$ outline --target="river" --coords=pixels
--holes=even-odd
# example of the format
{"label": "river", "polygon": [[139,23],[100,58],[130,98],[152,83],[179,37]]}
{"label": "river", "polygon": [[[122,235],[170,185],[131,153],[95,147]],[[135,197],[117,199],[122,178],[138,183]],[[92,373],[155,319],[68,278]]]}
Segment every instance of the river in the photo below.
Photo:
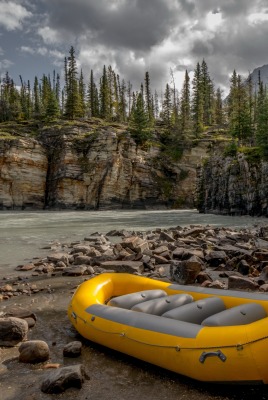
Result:
{"label": "river", "polygon": [[255,224],[267,224],[267,218],[254,218],[246,216],[241,217],[221,216],[210,214],[200,214],[195,210],[178,210],[152,211],[139,210],[135,211],[54,211],[22,212],[24,211],[11,212],[5,211],[0,213],[0,277],[4,274],[12,274],[16,266],[30,260],[34,257],[45,255],[47,251],[41,249],[54,241],[59,241],[63,243],[81,239],[90,234],[97,231],[102,233],[106,233],[113,229],[120,229],[144,231],[153,229],[157,227],[164,228],[194,224],[200,224],[205,225],[209,224],[214,226],[249,227]]}
{"label": "river", "polygon": [[[267,219],[263,218],[217,216],[200,214],[193,210],[175,210],[170,211],[122,211],[76,212],[68,211],[54,212],[47,211],[41,212],[0,212],[0,274],[8,275],[16,272],[13,268],[18,264],[48,252],[41,248],[58,239],[62,243],[81,239],[90,234],[97,231],[105,233],[113,229],[142,230],[149,230],[159,227],[163,228],[196,224],[219,226],[227,226],[235,228],[248,227],[255,225],[267,225]],[[68,391],[61,397],[67,400],[75,398],[83,400],[90,399],[145,400],[149,399],[160,400],[166,399],[173,400],[249,400],[253,399],[262,400],[268,400],[268,390],[266,386],[238,386],[206,384],[189,379],[158,368],[94,344],[88,343],[83,349],[81,362],[87,366],[91,378],[89,383],[85,383],[85,387],[90,389],[89,393]],[[73,340],[68,334],[70,326],[66,313],[68,299],[57,292],[49,294],[45,291],[39,293],[40,297],[33,298],[26,296],[20,300],[37,310],[38,316],[38,322],[33,332],[38,339],[60,344],[62,340]],[[2,372],[0,385],[1,397],[5,393],[4,399],[44,399],[48,396],[40,393],[40,369],[26,369],[15,363],[11,368],[12,373],[8,372],[8,368]],[[62,345],[53,346],[53,361],[61,360],[62,354]],[[9,301],[17,304],[17,297]],[[28,392],[22,390],[26,383]]]}

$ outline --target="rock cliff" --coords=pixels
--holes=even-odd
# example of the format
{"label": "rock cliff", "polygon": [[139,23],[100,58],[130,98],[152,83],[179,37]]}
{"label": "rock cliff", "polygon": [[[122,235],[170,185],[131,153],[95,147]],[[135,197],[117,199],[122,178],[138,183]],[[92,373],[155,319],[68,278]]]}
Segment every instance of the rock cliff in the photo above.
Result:
{"label": "rock cliff", "polygon": [[197,206],[200,212],[221,214],[238,215],[268,216],[268,163],[257,159],[253,159],[242,153],[238,153],[236,157],[223,157],[222,153],[213,156],[205,162],[199,171],[197,189]]}
{"label": "rock cliff", "polygon": [[194,203],[196,179],[196,168],[200,161],[207,153],[208,143],[204,141],[195,147],[189,146],[184,149],[181,159],[176,162],[166,156],[161,150],[157,141],[146,147],[137,146],[124,127],[116,126],[107,126],[97,121],[89,122],[63,122],[37,128],[34,134],[29,133],[21,137],[8,135],[0,137],[0,209],[87,209],[140,208],[182,207],[187,208],[194,208]]}

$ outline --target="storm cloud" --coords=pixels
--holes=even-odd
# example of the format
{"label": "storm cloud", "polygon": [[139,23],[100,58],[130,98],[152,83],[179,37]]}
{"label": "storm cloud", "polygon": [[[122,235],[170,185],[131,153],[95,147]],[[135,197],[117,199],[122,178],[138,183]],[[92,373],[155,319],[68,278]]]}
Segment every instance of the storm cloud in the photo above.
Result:
{"label": "storm cloud", "polygon": [[31,75],[46,73],[55,68],[60,69],[71,45],[75,46],[77,61],[84,71],[88,71],[92,68],[99,74],[104,64],[113,66],[120,75],[138,86],[142,82],[146,71],[150,72],[152,85],[161,91],[170,80],[170,71],[172,70],[178,86],[180,86],[186,69],[193,71],[197,62],[206,59],[211,76],[214,80],[215,86],[227,87],[230,74],[235,68],[238,73],[246,75],[255,68],[267,63],[268,4],[266,0],[227,0],[223,1],[207,0],[155,0],[151,1],[137,0],[38,0],[0,0],[0,8],[4,10],[6,17],[0,17],[0,74],[4,73],[4,67],[9,66],[13,76],[25,73],[27,79],[32,79]]}

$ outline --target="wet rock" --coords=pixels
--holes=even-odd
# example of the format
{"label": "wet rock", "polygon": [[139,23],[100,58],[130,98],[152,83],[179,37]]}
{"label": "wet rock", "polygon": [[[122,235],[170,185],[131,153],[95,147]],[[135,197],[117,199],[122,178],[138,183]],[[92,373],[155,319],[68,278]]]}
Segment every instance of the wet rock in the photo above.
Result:
{"label": "wet rock", "polygon": [[62,275],[67,276],[80,276],[84,275],[87,270],[87,266],[85,265],[78,265],[80,266],[65,269]]}
{"label": "wet rock", "polygon": [[174,239],[172,235],[170,234],[172,233],[168,233],[164,231],[161,231],[160,233],[159,240],[161,241],[174,242]]}
{"label": "wet rock", "polygon": [[127,261],[121,260],[123,261],[108,261],[102,262],[100,266],[105,269],[108,270],[113,270],[117,272],[139,273],[142,273],[144,270],[143,262],[139,261]]}
{"label": "wet rock", "polygon": [[225,262],[227,259],[228,258],[225,252],[223,251],[210,251],[205,257],[205,259],[211,268],[212,267],[216,267]]}
{"label": "wet rock", "polygon": [[155,262],[155,264],[164,264],[168,263],[168,261],[165,257],[161,256],[155,254],[154,256]]}
{"label": "wet rock", "polygon": [[26,339],[28,331],[28,325],[26,321],[22,319],[14,317],[3,317],[5,318],[0,318],[0,346],[14,346]]}
{"label": "wet rock", "polygon": [[50,394],[57,394],[63,392],[70,387],[81,388],[85,378],[85,373],[84,369],[82,365],[71,365],[73,366],[63,367],[55,371],[51,372],[43,382],[41,386],[42,392]]}
{"label": "wet rock", "polygon": [[251,290],[253,291],[258,289],[259,287],[259,285],[255,282],[249,278],[245,277],[234,276],[230,276],[228,279],[228,289],[243,290]]}
{"label": "wet rock", "polygon": [[29,271],[34,269],[35,268],[35,264],[31,263],[27,263],[29,264],[21,265],[17,266],[16,270],[21,271]]}
{"label": "wet rock", "polygon": [[173,264],[171,264],[171,276],[174,280],[180,284],[190,284],[194,283],[198,275],[201,271],[203,268],[203,264],[199,261],[197,257],[194,256],[187,260],[177,262],[173,262]]}
{"label": "wet rock", "polygon": [[39,340],[31,340],[33,341],[28,341],[21,344],[18,350],[19,350],[19,361],[25,363],[34,363],[43,362],[48,360],[50,356],[49,348],[46,342]]}
{"label": "wet rock", "polygon": [[262,269],[261,273],[258,277],[257,280],[259,284],[261,284],[268,283],[268,266]]}
{"label": "wet rock", "polygon": [[247,261],[243,259],[243,260],[240,261],[237,267],[237,271],[243,275],[248,275],[250,271],[250,267],[247,262]]}
{"label": "wet rock", "polygon": [[71,252],[71,254],[80,253],[84,254],[85,255],[86,255],[91,251],[92,247],[90,246],[78,244],[79,245],[75,245]]}
{"label": "wet rock", "polygon": [[74,265],[82,265],[82,264],[86,265],[90,265],[91,259],[92,258],[86,255],[81,255],[76,257],[75,257],[74,261]]}
{"label": "wet rock", "polygon": [[206,272],[204,271],[200,271],[202,272],[199,272],[196,278],[196,282],[200,284],[201,284],[206,281],[208,281],[212,282],[213,280],[211,276]]}
{"label": "wet rock", "polygon": [[81,355],[82,347],[82,343],[79,341],[74,341],[69,343],[64,347],[63,351],[63,355],[66,357],[78,357]]}
{"label": "wet rock", "polygon": [[167,246],[161,245],[163,246],[156,247],[153,251],[152,250],[153,254],[160,255],[165,252],[169,251],[169,248]]}
{"label": "wet rock", "polygon": [[67,266],[68,264],[68,254],[59,252],[60,253],[54,253],[47,256],[48,261],[55,263],[59,262],[60,261],[64,262]]}

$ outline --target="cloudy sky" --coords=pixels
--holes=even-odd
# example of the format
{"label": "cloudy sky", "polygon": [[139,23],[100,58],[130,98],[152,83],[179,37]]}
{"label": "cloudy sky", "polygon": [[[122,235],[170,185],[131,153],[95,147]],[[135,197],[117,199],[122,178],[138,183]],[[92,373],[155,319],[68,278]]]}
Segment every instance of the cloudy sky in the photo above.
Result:
{"label": "cloudy sky", "polygon": [[91,68],[97,74],[102,68],[104,64],[111,65],[119,75],[139,86],[144,77],[145,72],[149,70],[152,87],[160,90],[164,88],[166,83],[171,81],[171,69],[179,88],[186,69],[192,72],[197,62],[205,58],[216,86],[226,88],[228,84],[228,77],[235,68],[238,73],[246,75],[255,68],[268,63],[268,0],[262,0],[80,0],[0,0],[0,76],[8,71],[17,84],[21,74],[24,80],[32,80],[35,75],[41,77],[43,73],[51,73],[54,69],[58,72],[62,71],[64,57],[67,56],[71,45],[75,48],[77,61],[83,69],[84,77],[88,76]]}

